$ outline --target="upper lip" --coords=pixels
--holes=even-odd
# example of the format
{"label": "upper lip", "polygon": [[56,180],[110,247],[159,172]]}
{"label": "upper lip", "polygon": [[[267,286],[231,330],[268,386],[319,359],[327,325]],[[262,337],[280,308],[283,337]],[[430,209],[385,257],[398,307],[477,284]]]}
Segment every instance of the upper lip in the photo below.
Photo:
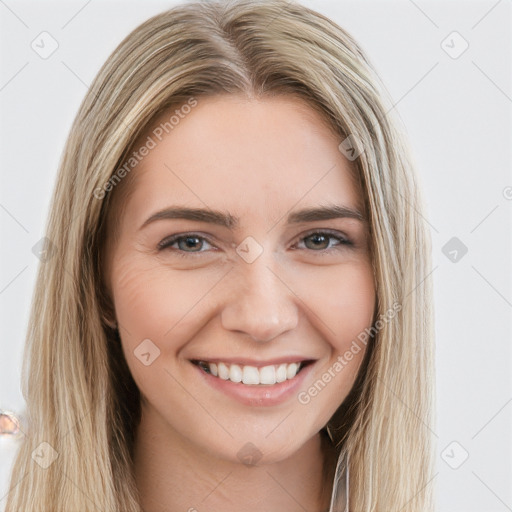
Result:
{"label": "upper lip", "polygon": [[235,357],[196,358],[190,360],[193,362],[220,363],[236,364],[244,366],[262,367],[276,365],[315,361],[313,360],[315,359],[301,356],[284,356],[263,360],[259,360],[241,357]]}

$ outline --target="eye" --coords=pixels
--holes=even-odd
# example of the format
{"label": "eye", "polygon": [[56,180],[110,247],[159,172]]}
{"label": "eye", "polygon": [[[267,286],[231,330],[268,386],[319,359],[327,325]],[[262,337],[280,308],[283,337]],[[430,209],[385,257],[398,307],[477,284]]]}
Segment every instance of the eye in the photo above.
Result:
{"label": "eye", "polygon": [[[161,241],[157,246],[159,251],[170,248],[177,252],[180,256],[184,253],[195,253],[206,252],[201,250],[204,246],[205,242],[209,246],[213,247],[206,238],[195,233],[186,233],[188,234],[174,235],[169,237]],[[177,245],[177,247],[173,247],[171,246]]]}
{"label": "eye", "polygon": [[[303,250],[304,247],[299,247],[303,243],[306,249],[310,249],[316,252],[320,252],[327,251],[331,249],[340,249],[340,246],[351,246],[354,244],[340,233],[335,231],[334,232],[328,231],[313,231],[302,237],[300,241],[296,246]],[[331,244],[334,239],[338,243]]]}
{"label": "eye", "polygon": [[[184,233],[170,236],[161,241],[157,247],[159,251],[166,249],[171,250],[180,256],[186,256],[190,254],[207,252],[210,249],[215,249],[215,246],[204,237],[196,233]],[[344,246],[353,246],[353,243],[340,233],[336,231],[324,231],[312,231],[303,236],[294,247],[304,250],[311,250],[315,252],[325,252],[340,249]]]}

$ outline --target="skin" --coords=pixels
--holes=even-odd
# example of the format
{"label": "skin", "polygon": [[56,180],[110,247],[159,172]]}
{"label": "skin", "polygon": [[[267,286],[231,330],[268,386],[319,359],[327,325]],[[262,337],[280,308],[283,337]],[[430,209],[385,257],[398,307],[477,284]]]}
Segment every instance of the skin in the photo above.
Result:
{"label": "skin", "polygon": [[[322,117],[299,99],[290,96],[256,99],[233,95],[199,98],[197,106],[131,171],[138,175],[119,221],[119,240],[107,251],[106,280],[113,302],[125,357],[142,396],[142,418],[137,430],[135,453],[135,477],[145,512],[205,510],[279,512],[304,510],[322,512],[328,508],[332,487],[333,452],[323,444],[319,433],[350,391],[365,352],[364,346],[307,405],[298,401],[298,393],[307,391],[346,352],[359,333],[371,325],[374,313],[375,291],[366,220],[341,218],[286,224],[288,214],[304,208],[335,204],[362,211],[362,194],[353,178],[349,163],[338,149],[340,138],[329,129]],[[213,359],[227,355],[266,360],[287,355],[300,355],[316,360],[305,381],[288,400],[273,406],[246,405],[208,385],[190,359]],[[221,210],[239,218],[239,224],[235,229],[187,219],[162,219],[140,227],[154,213],[172,205]],[[235,249],[250,235],[264,250],[251,264],[238,255]],[[146,367],[134,353],[142,341],[148,339],[160,350],[159,356]],[[171,235],[190,233],[203,236],[188,247],[183,241],[159,251],[158,244]],[[254,465],[244,465],[237,454],[250,441],[261,456]],[[337,232],[319,241],[311,234],[327,229]],[[150,129],[139,139],[140,146],[151,133]],[[169,119],[170,113],[165,113],[155,124]]]}

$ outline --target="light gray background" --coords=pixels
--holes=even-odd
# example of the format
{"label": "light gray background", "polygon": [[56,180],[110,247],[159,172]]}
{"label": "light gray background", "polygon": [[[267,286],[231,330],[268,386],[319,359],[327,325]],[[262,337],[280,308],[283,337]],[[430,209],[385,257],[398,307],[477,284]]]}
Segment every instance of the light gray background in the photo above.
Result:
{"label": "light gray background", "polygon": [[[437,467],[433,482],[438,489],[438,512],[512,511],[512,445],[511,326],[512,296],[511,247],[512,179],[511,172],[511,1],[308,1],[304,3],[333,18],[361,43],[390,91],[410,138],[429,208],[425,220],[431,226],[433,241],[433,277],[436,305],[438,419],[433,432],[438,442]],[[89,84],[108,55],[129,32],[147,18],[175,4],[171,1],[16,2],[0,0],[1,69],[0,74],[0,145],[1,179],[0,202],[1,251],[0,276],[0,409],[23,413],[24,403],[19,384],[22,351],[38,261],[31,249],[41,239],[59,159],[69,128]],[[5,497],[16,441],[0,436],[0,511],[5,505]],[[60,46],[48,59],[42,59],[30,46],[43,30],[49,32]],[[455,30],[469,43],[469,48],[455,60],[447,54],[441,42]],[[469,248],[467,254],[454,263],[441,250],[455,236]],[[443,44],[455,52],[462,47],[454,35]],[[456,469],[449,467],[459,465],[467,451],[469,458]]]}

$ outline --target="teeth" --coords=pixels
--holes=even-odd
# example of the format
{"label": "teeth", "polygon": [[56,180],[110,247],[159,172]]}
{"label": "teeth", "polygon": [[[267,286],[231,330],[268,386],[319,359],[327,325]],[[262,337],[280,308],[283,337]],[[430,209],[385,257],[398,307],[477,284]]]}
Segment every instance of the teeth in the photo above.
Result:
{"label": "teeth", "polygon": [[298,368],[298,364],[296,363],[292,363],[288,365],[287,364],[286,371],[287,379],[291,379],[292,378],[297,374]]}
{"label": "teeth", "polygon": [[[228,380],[229,378],[229,370],[228,366],[223,363],[219,363],[218,366],[218,376],[223,380]],[[210,366],[210,372],[211,370],[211,364]]]}
{"label": "teeth", "polygon": [[275,365],[271,365],[259,368],[252,366],[246,366],[234,364],[229,364],[221,362],[217,363],[212,363],[201,361],[198,363],[204,370],[209,371],[210,374],[223,380],[229,380],[236,383],[242,382],[247,385],[257,385],[262,384],[267,385],[271,385],[295,378],[303,363],[295,363]]}
{"label": "teeth", "polygon": [[268,366],[261,368],[259,371],[259,379],[261,384],[264,384],[271,385],[276,383],[276,374],[275,367],[273,366]]}
{"label": "teeth", "polygon": [[253,385],[259,384],[260,382],[260,375],[258,369],[254,367],[250,366],[244,366],[243,369],[243,375],[242,380],[244,384]]}
{"label": "teeth", "polygon": [[287,371],[286,364],[282,364],[280,365],[279,365],[276,371],[276,382],[279,383],[285,381],[287,378]]}
{"label": "teeth", "polygon": [[242,381],[242,369],[240,366],[236,365],[231,365],[230,368],[229,375],[229,379],[230,381],[238,383]]}

